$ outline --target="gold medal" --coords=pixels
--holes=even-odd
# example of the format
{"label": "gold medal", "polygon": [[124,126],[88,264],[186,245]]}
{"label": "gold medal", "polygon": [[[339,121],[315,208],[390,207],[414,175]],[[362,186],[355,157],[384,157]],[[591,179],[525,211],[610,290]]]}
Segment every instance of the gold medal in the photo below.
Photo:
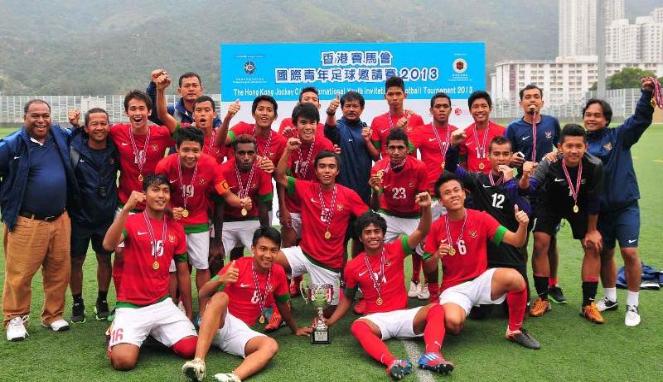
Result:
{"label": "gold medal", "polygon": [[152,265],[153,270],[158,270],[160,266],[157,260],[155,260]]}
{"label": "gold medal", "polygon": [[331,237],[332,236],[330,231],[328,230],[327,230],[324,235],[325,240],[329,240]]}
{"label": "gold medal", "polygon": [[478,166],[480,170],[483,170],[485,167],[484,163],[482,162],[480,162]]}
{"label": "gold medal", "polygon": [[182,217],[187,218],[189,215],[189,211],[187,209],[183,209],[182,214],[181,212]]}
{"label": "gold medal", "polygon": [[579,206],[576,204],[574,204],[573,209],[572,209],[574,213],[578,213],[579,211]]}
{"label": "gold medal", "polygon": [[380,297],[379,296],[376,300],[376,305],[381,306],[383,303],[383,299]]}
{"label": "gold medal", "polygon": [[384,175],[384,171],[383,170],[379,170],[376,174],[377,177],[381,179],[382,179]]}
{"label": "gold medal", "polygon": [[265,318],[264,314],[261,314],[259,318],[259,322],[260,324],[264,324],[266,322],[266,318]]}
{"label": "gold medal", "polygon": [[248,212],[246,208],[242,208],[241,211],[241,215],[243,216],[247,216]]}
{"label": "gold medal", "polygon": [[139,182],[143,182],[143,178],[144,179],[142,174],[139,174],[138,179]]}
{"label": "gold medal", "polygon": [[448,252],[448,253],[450,256],[454,256],[456,253],[455,249],[452,247],[451,247]]}

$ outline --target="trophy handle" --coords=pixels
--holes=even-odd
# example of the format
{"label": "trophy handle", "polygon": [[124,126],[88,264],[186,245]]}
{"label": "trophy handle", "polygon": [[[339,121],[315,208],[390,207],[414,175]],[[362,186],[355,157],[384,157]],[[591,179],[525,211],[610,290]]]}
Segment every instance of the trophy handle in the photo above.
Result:
{"label": "trophy handle", "polygon": [[309,295],[310,291],[309,287],[305,281],[303,279],[299,286],[300,290],[300,293],[305,303],[309,303],[310,301],[311,296]]}

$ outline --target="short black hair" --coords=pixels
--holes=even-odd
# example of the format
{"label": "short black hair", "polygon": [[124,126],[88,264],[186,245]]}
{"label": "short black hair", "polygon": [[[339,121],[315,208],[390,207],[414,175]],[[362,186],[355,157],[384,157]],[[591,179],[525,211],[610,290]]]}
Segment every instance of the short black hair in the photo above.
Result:
{"label": "short black hair", "polygon": [[566,124],[562,129],[560,134],[559,143],[560,145],[563,144],[566,136],[576,136],[583,137],[583,139],[586,143],[586,130],[581,126],[577,124]]}
{"label": "short black hair", "polygon": [[252,109],[252,114],[254,114],[258,106],[258,105],[261,101],[265,101],[269,102],[273,105],[274,111],[276,115],[278,110],[278,105],[276,100],[271,96],[269,95],[264,94],[258,96],[253,100]]}
{"label": "short black hair", "polygon": [[198,103],[210,102],[213,110],[216,111],[216,106],[215,102],[211,97],[206,95],[203,95],[199,97],[194,101],[193,107],[194,111],[196,106]]}
{"label": "short black hair", "polygon": [[127,93],[124,99],[124,106],[125,112],[129,112],[128,111],[129,102],[134,99],[140,100],[144,101],[146,105],[148,110],[153,110],[153,104],[151,99],[145,92],[138,90],[134,89]]}
{"label": "short black hair", "polygon": [[280,247],[281,243],[281,235],[278,230],[271,226],[261,226],[254,232],[252,240],[252,245],[255,246],[260,238],[265,238],[271,241],[276,244]]}
{"label": "short black hair", "polygon": [[406,148],[407,147],[409,146],[409,142],[408,137],[404,130],[402,129],[395,128],[390,131],[386,139],[386,145],[388,146],[390,142],[391,141],[398,140],[402,140],[405,144]]}
{"label": "short black hair", "polygon": [[359,93],[355,91],[349,91],[344,94],[343,95],[340,100],[341,107],[343,107],[347,101],[359,101],[360,105],[362,109],[365,107],[365,100],[363,96]]}
{"label": "short black hair", "polygon": [[90,109],[85,113],[84,118],[84,126],[88,126],[91,113],[92,114],[101,113],[105,114],[108,122],[109,122],[109,116],[107,112],[107,111],[102,108],[96,107]]}
{"label": "short black hair", "polygon": [[471,108],[473,103],[478,99],[485,99],[488,104],[489,108],[492,108],[492,100],[488,92],[487,92],[483,90],[478,90],[471,93],[471,94],[468,99],[468,108]]}
{"label": "short black hair", "polygon": [[319,97],[319,91],[314,87],[305,87],[299,92],[298,102],[301,103],[304,92],[305,93],[311,92],[314,93]]}
{"label": "short black hair", "polygon": [[450,106],[451,104],[451,100],[450,96],[443,92],[437,92],[431,97],[430,104],[431,109],[434,105],[437,98],[446,98],[449,102]]}
{"label": "short black hair", "polygon": [[178,82],[178,86],[181,87],[184,79],[193,77],[197,78],[200,85],[202,88],[202,81],[200,77],[197,73],[193,72],[186,72],[180,76]]}
{"label": "short black hair", "polygon": [[539,92],[542,99],[543,97],[543,89],[534,84],[529,84],[527,85],[519,91],[519,97],[521,102],[523,100],[524,92],[528,90],[537,89]]}
{"label": "short black hair", "polygon": [[318,162],[323,159],[326,158],[333,157],[335,160],[338,168],[340,171],[340,157],[335,153],[328,151],[324,150],[317,154],[315,158],[314,163],[314,167],[317,167]]}
{"label": "short black hair", "polygon": [[312,104],[308,103],[301,104],[301,103],[294,107],[292,114],[292,121],[293,125],[297,126],[297,121],[301,118],[305,118],[312,121],[314,120],[317,124],[320,120],[320,114],[317,107]]}
{"label": "short black hair", "polygon": [[442,185],[451,181],[457,181],[461,186],[462,188],[463,184],[459,177],[458,177],[453,173],[446,171],[444,171],[442,175],[439,177],[435,183],[434,189],[435,195],[438,199],[441,198],[440,189]]}
{"label": "short black hair", "polygon": [[380,215],[374,212],[369,210],[357,218],[354,224],[355,237],[360,238],[363,230],[371,224],[373,224],[378,227],[382,230],[383,234],[386,234],[387,230],[387,224],[385,219]]}
{"label": "short black hair", "polygon": [[498,145],[509,144],[510,148],[510,152],[512,149],[512,145],[511,141],[507,138],[503,136],[496,136],[490,141],[489,148],[489,153],[492,151],[493,145]]}
{"label": "short black hair", "polygon": [[257,153],[257,142],[254,136],[247,134],[240,134],[240,135],[236,137],[234,141],[232,142],[232,146],[234,151],[237,151],[237,146],[240,144],[252,143],[253,144],[256,151]]}
{"label": "short black hair", "polygon": [[192,127],[188,127],[184,128],[178,128],[175,134],[176,142],[176,147],[179,148],[184,141],[190,141],[199,143],[202,149],[204,146],[204,135],[203,131],[198,128]]}
{"label": "short black hair", "polygon": [[31,105],[34,104],[39,104],[37,103],[45,104],[48,108],[50,113],[51,109],[51,107],[49,103],[44,100],[40,99],[31,99],[33,100],[29,100],[24,106],[24,115],[27,115],[28,110]]}
{"label": "short black hair", "polygon": [[603,115],[606,120],[606,127],[610,125],[613,114],[612,108],[608,102],[601,99],[593,98],[588,100],[582,110],[582,114],[584,115],[588,107],[594,104],[599,104],[602,110]]}
{"label": "short black hair", "polygon": [[151,186],[155,185],[156,186],[166,185],[170,187],[169,178],[164,174],[146,174],[143,180],[142,188],[144,192]]}
{"label": "short black hair", "polygon": [[395,76],[393,76],[388,78],[385,82],[385,92],[391,87],[399,87],[404,93],[405,91],[405,86],[404,81],[401,77]]}

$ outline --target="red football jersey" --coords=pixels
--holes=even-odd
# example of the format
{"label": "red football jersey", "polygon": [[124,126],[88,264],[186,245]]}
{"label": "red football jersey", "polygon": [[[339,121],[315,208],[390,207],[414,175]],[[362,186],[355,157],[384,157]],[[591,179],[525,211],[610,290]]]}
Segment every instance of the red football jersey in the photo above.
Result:
{"label": "red football jersey", "polygon": [[[351,216],[359,216],[369,210],[356,192],[339,184],[335,184],[336,198],[333,202],[332,190],[321,192],[321,183],[296,179],[288,176],[288,185],[287,190],[289,194],[295,194],[301,202],[302,238],[300,245],[303,252],[323,266],[335,271],[340,271],[345,251],[343,246],[345,236]],[[325,207],[325,211],[323,211],[320,200],[321,193]],[[328,230],[332,236],[325,240],[325,234]]]}
{"label": "red football jersey", "polygon": [[460,147],[461,151],[465,151],[467,156],[467,170],[471,172],[481,172],[488,174],[491,170],[491,164],[488,156],[490,141],[496,136],[504,136],[505,128],[502,126],[489,121],[488,128],[481,131],[476,131],[474,122],[465,129],[466,138],[464,143]]}
{"label": "red football jersey", "polygon": [[[378,293],[373,280],[381,274],[381,256],[368,256],[364,251],[347,263],[344,272],[345,285],[347,289],[361,289],[366,306],[366,313],[388,312],[395,310],[407,308],[407,296],[404,279],[404,258],[414,251],[407,246],[407,236],[401,236],[400,238],[384,245],[385,262],[384,267],[384,277]],[[376,303],[379,296],[382,300],[381,306]],[[370,265],[370,271],[366,265],[366,258]]]}
{"label": "red football jersey", "polygon": [[[396,126],[398,121],[404,116],[402,115],[396,115],[388,112],[375,117],[371,123],[372,134],[371,139],[374,143],[379,143],[381,155],[382,158],[388,158],[386,139],[392,129]],[[405,128],[406,133],[409,135],[413,128],[424,124],[422,117],[411,111],[406,111],[408,118],[408,122]]]}
{"label": "red football jersey", "polygon": [[[136,163],[137,159],[130,138],[131,124],[114,124],[110,130],[110,136],[120,155],[120,174],[118,190],[118,196],[121,203],[125,204],[133,191],[142,191],[142,181],[139,180],[140,171]],[[138,156],[144,156],[145,160],[143,165],[142,172],[143,177],[149,174],[154,174],[157,163],[164,157],[164,155],[171,142],[171,135],[169,130],[166,126],[149,125],[149,140],[148,147],[145,149],[146,135],[134,135],[134,141],[138,152]]]}
{"label": "red football jersey", "polygon": [[[261,296],[266,295],[265,302],[267,303],[265,308],[269,308],[270,302],[275,300],[280,301],[287,301],[289,298],[289,287],[285,271],[281,265],[273,263],[271,269],[271,274],[256,272],[258,283],[258,288],[256,288],[253,271],[254,257],[243,257],[234,261],[239,271],[238,281],[225,286],[223,290],[229,297],[229,301],[228,309],[230,313],[250,326],[254,326],[261,313],[261,309],[259,300]],[[218,276],[223,275],[231,265],[229,264],[219,271]],[[269,276],[269,284],[266,283]]]}
{"label": "red football jersey", "polygon": [[[254,219],[258,217],[258,201],[269,202],[273,199],[273,192],[272,179],[270,174],[256,167],[254,162],[253,175],[250,186],[248,187],[247,196],[251,198],[253,205],[253,209],[249,210],[247,216],[241,216],[241,209],[227,205],[224,210],[224,219],[237,220]],[[236,163],[234,157],[221,165],[221,172],[223,177],[227,180],[230,190],[239,196],[244,197],[239,193],[240,189],[236,168]],[[240,177],[243,187],[247,187],[249,180],[250,172],[240,172]]]}
{"label": "red football jersey", "polygon": [[[333,143],[323,135],[322,137],[316,137],[313,145],[302,143],[301,149],[292,153],[289,158],[289,175],[301,180],[316,180],[315,169],[313,163],[317,155],[322,151],[334,151]],[[299,200],[296,195],[287,194],[286,201],[286,207],[289,212],[300,213],[301,211]]]}
{"label": "red football jersey", "polygon": [[[415,127],[408,136],[411,142],[420,152],[421,158],[427,169],[427,177],[428,191],[434,194],[434,184],[443,172],[445,155],[448,147],[450,134],[457,128],[453,125],[449,125],[445,128],[440,128],[436,127],[438,134],[436,137],[432,123]],[[440,140],[438,141],[438,135]]]}
{"label": "red football jersey", "polygon": [[[298,137],[298,129],[294,125],[291,118],[289,117],[282,120],[279,128],[278,133],[285,138],[286,142],[291,137]],[[316,129],[316,139],[319,137],[324,137],[324,126],[322,123],[318,123]]]}
{"label": "red football jersey", "polygon": [[170,204],[174,207],[184,207],[184,193],[186,192],[187,201],[186,206],[189,216],[179,221],[186,227],[209,223],[208,209],[210,193],[224,194],[229,188],[228,182],[223,177],[220,166],[213,157],[203,153],[198,160],[195,180],[193,179],[194,169],[181,168],[182,182],[180,176],[178,154],[172,154],[161,160],[156,167],[156,174],[165,174],[169,179],[171,187],[171,195]]}
{"label": "red football jersey", "polygon": [[[270,132],[270,137],[268,138],[261,135],[256,135],[256,128],[255,124],[251,124],[244,122],[239,122],[231,128],[227,135],[232,143],[237,136],[244,134],[252,135],[256,138],[258,155],[263,156],[267,156],[274,164],[276,166],[286,147],[286,140],[283,136],[272,130]],[[232,149],[229,149],[227,154],[229,158],[234,157],[234,153]],[[269,143],[268,151],[266,151],[268,141]]]}
{"label": "red football jersey", "polygon": [[371,175],[375,175],[381,171],[382,175],[383,192],[379,195],[380,208],[386,212],[393,215],[403,217],[415,217],[420,215],[420,209],[415,200],[416,194],[427,190],[428,186],[427,177],[427,171],[424,163],[408,154],[404,166],[395,172],[390,165],[390,158],[385,158],[377,162],[373,167],[371,171]]}
{"label": "red football jersey", "polygon": [[[121,268],[121,282],[117,291],[117,301],[143,306],[155,303],[169,294],[169,266],[174,256],[185,255],[187,251],[185,234],[182,226],[171,218],[166,217],[166,230],[165,241],[162,241],[163,227],[163,221],[150,218],[154,241],[152,241],[143,213],[127,216],[124,232],[124,241],[123,260]],[[158,269],[154,269],[155,260],[158,264]]]}
{"label": "red football jersey", "polygon": [[466,220],[463,228],[464,219],[449,222],[449,231],[451,238],[447,235],[446,227],[447,215],[443,215],[434,222],[426,238],[424,248],[426,253],[435,253],[443,239],[447,243],[452,242],[456,254],[443,256],[441,260],[443,268],[442,290],[477,277],[487,269],[487,248],[488,240],[493,240],[497,246],[501,241],[506,230],[491,216],[485,212],[470,209],[466,209]]}
{"label": "red football jersey", "polygon": [[212,134],[204,136],[204,140],[203,153],[211,156],[216,159],[217,163],[222,163],[225,159],[227,153],[227,149],[224,145],[218,146],[214,144],[216,137],[216,132],[212,133]]}

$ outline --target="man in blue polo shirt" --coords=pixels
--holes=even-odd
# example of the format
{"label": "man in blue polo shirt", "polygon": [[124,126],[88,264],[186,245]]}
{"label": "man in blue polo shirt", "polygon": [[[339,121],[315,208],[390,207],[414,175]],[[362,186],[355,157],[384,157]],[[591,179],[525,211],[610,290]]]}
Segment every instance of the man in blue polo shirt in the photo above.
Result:
{"label": "man in blue polo shirt", "polygon": [[42,100],[33,99],[24,106],[24,124],[23,128],[0,141],[0,207],[4,224],[5,274],[3,294],[3,320],[8,341],[21,341],[28,335],[25,326],[30,310],[32,277],[43,266],[44,303],[41,319],[42,325],[54,331],[61,331],[69,328],[68,323],[62,318],[65,304],[65,294],[70,274],[70,220],[66,210],[68,192],[76,193],[76,185],[69,159],[68,144],[69,132],[56,125],[52,127],[50,105]]}
{"label": "man in blue polo shirt", "polygon": [[[98,265],[97,270],[98,294],[94,311],[97,320],[106,320],[109,314],[107,295],[112,274],[111,253],[103,249],[102,242],[108,228],[113,222],[118,200],[116,183],[119,166],[118,152],[109,136],[110,128],[108,113],[102,108],[92,108],[85,115],[83,129],[78,129],[70,144],[70,158],[80,192],[77,198],[81,202],[69,209],[72,221],[71,250],[71,274],[70,285],[73,301],[71,321],[78,323],[85,322],[85,307],[82,295],[83,266],[90,241],[96,256]],[[78,126],[79,111],[75,110],[69,114],[69,121],[74,126]]]}

